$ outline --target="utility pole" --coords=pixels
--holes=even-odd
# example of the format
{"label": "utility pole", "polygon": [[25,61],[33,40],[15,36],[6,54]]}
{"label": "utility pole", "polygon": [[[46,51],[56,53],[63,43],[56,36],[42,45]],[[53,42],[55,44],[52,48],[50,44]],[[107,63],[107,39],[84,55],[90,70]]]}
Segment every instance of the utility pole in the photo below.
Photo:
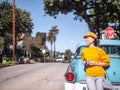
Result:
{"label": "utility pole", "polygon": [[15,61],[15,0],[13,0],[12,7],[12,14],[13,24],[12,37],[12,47],[13,45],[12,50],[12,60]]}

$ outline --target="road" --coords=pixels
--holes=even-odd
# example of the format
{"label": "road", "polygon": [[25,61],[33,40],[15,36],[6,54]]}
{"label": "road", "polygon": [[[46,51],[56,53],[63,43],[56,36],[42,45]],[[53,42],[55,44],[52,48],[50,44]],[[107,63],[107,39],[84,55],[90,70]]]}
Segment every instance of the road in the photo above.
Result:
{"label": "road", "polygon": [[40,63],[36,64],[21,64],[8,67],[2,68],[0,70],[0,90],[64,90],[64,74],[66,69],[68,65],[69,64],[61,63]]}

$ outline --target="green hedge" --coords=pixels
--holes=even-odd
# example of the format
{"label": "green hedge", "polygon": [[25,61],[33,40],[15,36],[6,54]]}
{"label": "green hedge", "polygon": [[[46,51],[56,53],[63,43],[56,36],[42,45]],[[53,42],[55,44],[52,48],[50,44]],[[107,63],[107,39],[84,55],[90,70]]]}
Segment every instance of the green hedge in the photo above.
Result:
{"label": "green hedge", "polygon": [[7,61],[3,63],[0,63],[0,68],[3,67],[9,66],[17,64],[17,62],[13,61]]}

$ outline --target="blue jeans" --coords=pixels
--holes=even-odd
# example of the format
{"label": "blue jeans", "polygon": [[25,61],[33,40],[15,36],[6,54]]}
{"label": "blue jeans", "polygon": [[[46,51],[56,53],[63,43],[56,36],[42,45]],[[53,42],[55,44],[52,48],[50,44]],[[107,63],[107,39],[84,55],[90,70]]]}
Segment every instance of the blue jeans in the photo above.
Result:
{"label": "blue jeans", "polygon": [[86,80],[87,84],[89,90],[104,90],[103,87],[103,81],[104,77],[102,76],[94,76],[96,77],[92,76],[86,76]]}

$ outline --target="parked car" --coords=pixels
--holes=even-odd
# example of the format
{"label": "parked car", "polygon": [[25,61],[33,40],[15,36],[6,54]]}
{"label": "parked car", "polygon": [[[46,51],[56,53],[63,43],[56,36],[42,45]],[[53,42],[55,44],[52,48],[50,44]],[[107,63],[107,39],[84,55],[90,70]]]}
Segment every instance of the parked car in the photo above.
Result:
{"label": "parked car", "polygon": [[[110,58],[110,63],[109,67],[104,70],[106,70],[106,74],[107,74],[105,78],[106,84],[104,86],[105,90],[107,89],[107,90],[111,89],[109,90],[120,90],[120,69],[119,71],[120,63],[120,40],[99,40],[99,46],[104,49],[109,56]],[[85,42],[81,42],[81,43],[77,45],[77,47],[74,59],[70,62],[70,64],[73,69],[73,71],[75,75],[75,83],[70,83],[65,80],[65,90],[88,90],[86,82],[84,66],[82,63],[81,56],[81,52],[82,48],[87,47],[85,46],[86,44]]]}
{"label": "parked car", "polygon": [[55,60],[58,62],[63,62],[64,58],[63,57],[59,57]]}

